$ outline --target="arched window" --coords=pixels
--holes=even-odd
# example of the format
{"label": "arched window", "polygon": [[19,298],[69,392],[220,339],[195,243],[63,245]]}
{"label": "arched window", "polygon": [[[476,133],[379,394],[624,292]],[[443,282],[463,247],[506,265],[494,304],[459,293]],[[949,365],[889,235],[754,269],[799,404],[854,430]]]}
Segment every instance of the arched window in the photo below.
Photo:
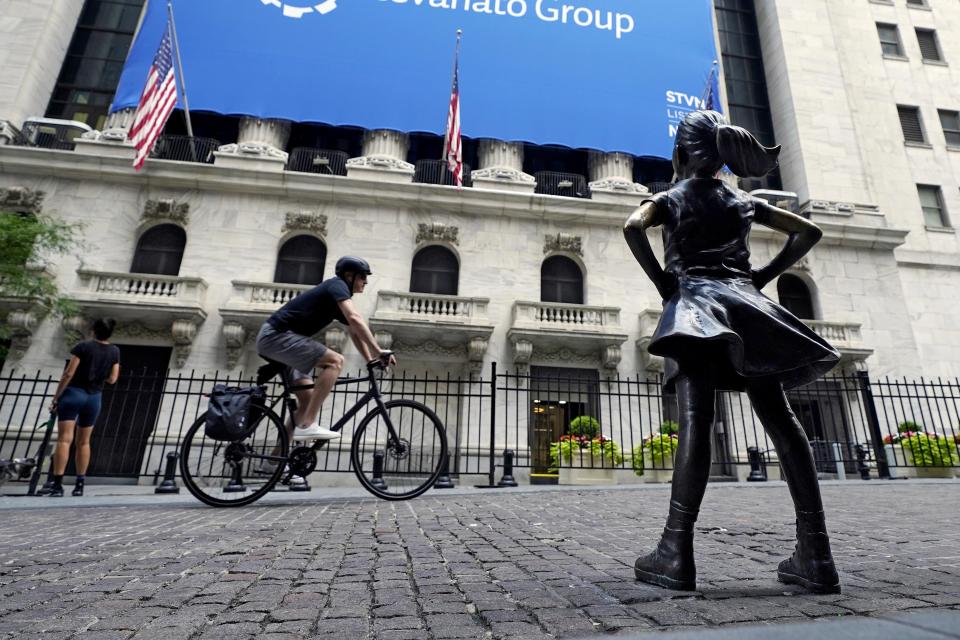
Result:
{"label": "arched window", "polygon": [[173,224],[162,224],[151,228],[142,235],[137,244],[130,272],[139,273],[177,276],[179,272],[186,240],[186,232],[180,227]]}
{"label": "arched window", "polygon": [[458,291],[459,269],[459,263],[454,253],[445,247],[433,245],[424,248],[416,253],[413,260],[410,287],[411,292],[438,294],[447,295],[457,295]]}
{"label": "arched window", "polygon": [[814,319],[814,309],[810,290],[802,279],[794,275],[784,274],[778,279],[777,286],[778,297],[781,305],[798,318],[803,319]]}
{"label": "arched window", "polygon": [[578,265],[572,259],[562,256],[554,256],[547,259],[542,263],[541,274],[541,301],[575,304],[583,304],[584,300],[583,289],[583,275]]}
{"label": "arched window", "polygon": [[326,257],[326,247],[322,241],[310,235],[300,235],[287,240],[280,249],[274,278],[274,282],[281,283],[313,285],[319,284],[323,279],[323,274]]}

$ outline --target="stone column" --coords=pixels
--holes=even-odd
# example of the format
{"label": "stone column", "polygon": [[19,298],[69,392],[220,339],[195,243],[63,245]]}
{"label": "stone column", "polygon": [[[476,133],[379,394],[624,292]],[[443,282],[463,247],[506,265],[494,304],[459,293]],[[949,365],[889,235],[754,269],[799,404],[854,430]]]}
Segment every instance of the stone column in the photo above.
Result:
{"label": "stone column", "polygon": [[595,199],[611,201],[617,201],[622,200],[617,196],[649,195],[649,190],[644,186],[633,181],[633,157],[623,153],[606,153],[593,151],[589,153],[590,188]]}
{"label": "stone column", "polygon": [[348,177],[400,183],[411,182],[414,174],[414,166],[406,161],[409,145],[408,134],[390,130],[369,130],[364,133],[362,157],[348,159],[347,166]]}
{"label": "stone column", "polygon": [[215,165],[227,168],[238,168],[277,172],[283,171],[288,155],[284,150],[289,139],[291,127],[291,122],[283,120],[244,117],[240,120],[237,143],[222,145],[215,153]]}
{"label": "stone column", "polygon": [[472,171],[471,176],[475,188],[505,190],[526,193],[533,193],[536,186],[535,179],[530,175],[523,172],[523,161],[524,155],[522,143],[486,139],[479,141],[479,169]]}

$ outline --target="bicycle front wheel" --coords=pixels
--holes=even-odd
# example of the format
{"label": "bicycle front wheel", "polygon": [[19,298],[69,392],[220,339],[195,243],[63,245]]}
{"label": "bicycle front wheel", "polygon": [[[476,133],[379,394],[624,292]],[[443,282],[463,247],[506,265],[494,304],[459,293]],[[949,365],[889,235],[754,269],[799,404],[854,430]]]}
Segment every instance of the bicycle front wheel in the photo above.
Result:
{"label": "bicycle front wheel", "polygon": [[378,407],[363,418],[353,437],[351,457],[355,473],[363,486],[374,495],[387,500],[406,500],[420,495],[433,486],[440,473],[447,456],[447,440],[443,424],[433,411],[421,403],[409,400],[394,400],[384,403],[385,412]]}
{"label": "bicycle front wheel", "polygon": [[202,414],[188,430],[180,447],[180,469],[183,482],[192,495],[209,506],[230,507],[247,505],[259,499],[273,488],[282,475],[288,454],[288,435],[278,416],[270,410],[255,405],[251,411],[252,430],[245,438],[232,442],[213,440],[205,435],[206,413]]}

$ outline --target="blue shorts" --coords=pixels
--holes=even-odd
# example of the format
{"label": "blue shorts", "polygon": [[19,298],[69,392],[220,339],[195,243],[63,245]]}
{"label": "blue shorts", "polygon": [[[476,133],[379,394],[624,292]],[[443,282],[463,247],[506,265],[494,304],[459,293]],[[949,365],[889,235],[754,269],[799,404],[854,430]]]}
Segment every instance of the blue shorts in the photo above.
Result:
{"label": "blue shorts", "polygon": [[61,395],[57,404],[58,421],[77,421],[77,427],[93,427],[101,409],[101,392],[90,393],[81,388],[68,386]]}

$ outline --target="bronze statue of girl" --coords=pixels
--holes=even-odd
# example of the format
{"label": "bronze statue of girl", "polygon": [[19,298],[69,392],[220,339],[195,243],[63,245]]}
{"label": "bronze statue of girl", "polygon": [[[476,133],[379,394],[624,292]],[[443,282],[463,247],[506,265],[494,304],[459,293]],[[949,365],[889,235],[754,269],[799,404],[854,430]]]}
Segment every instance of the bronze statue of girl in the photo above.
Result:
{"label": "bronze statue of girl", "polygon": [[[840,587],[828,540],[817,477],[811,447],[783,392],[815,380],[839,362],[839,353],[790,313],[759,291],[805,255],[823,234],[812,222],[731,187],[716,177],[724,164],[740,177],[764,176],[776,167],[780,148],[764,148],[747,130],[729,125],[721,114],[707,110],[689,114],[678,128],[673,158],[678,184],[644,202],[628,220],[623,230],[632,252],[663,298],[663,315],[648,347],[651,354],[665,357],[665,385],[676,391],[680,413],[679,447],[676,452],[670,508],[665,529],[656,550],[637,559],[634,570],[638,580],[678,590],[694,590],[696,574],[693,551],[694,526],[707,483],[711,462],[710,446],[716,390],[745,390],[776,450],[797,512],[797,542],[793,555],[779,564],[778,579],[820,593],[838,593]],[[751,269],[748,235],[754,222],[787,234],[785,245],[769,264],[759,269]],[[646,229],[662,225],[666,268],[660,266],[646,237]]]}

